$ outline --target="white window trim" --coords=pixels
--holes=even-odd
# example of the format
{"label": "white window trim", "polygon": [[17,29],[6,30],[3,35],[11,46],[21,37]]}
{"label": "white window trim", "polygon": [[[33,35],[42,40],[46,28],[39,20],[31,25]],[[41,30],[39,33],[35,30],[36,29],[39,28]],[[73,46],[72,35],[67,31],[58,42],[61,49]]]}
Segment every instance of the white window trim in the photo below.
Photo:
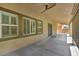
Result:
{"label": "white window trim", "polygon": [[23,20],[29,20],[30,22],[30,33],[28,34],[23,33],[23,35],[28,35],[35,34],[37,33],[31,33],[31,28],[32,30],[31,26],[31,22],[34,21],[35,21],[35,20],[25,17],[23,17]]}
{"label": "white window trim", "polygon": [[[30,21],[30,33],[29,34],[25,34],[23,31],[23,35],[30,35],[31,33],[31,19],[26,17],[23,17],[23,21],[28,20]],[[24,23],[23,26],[25,26]],[[23,29],[24,31],[24,28]]]}
{"label": "white window trim", "polygon": [[[13,14],[8,12],[2,11],[0,11],[0,38],[6,38],[13,37],[17,37],[19,35],[19,31],[18,28],[19,30],[18,25],[19,27],[18,22],[19,24],[18,19],[18,15]],[[18,34],[9,36],[3,37],[2,36],[2,26],[16,26],[17,28],[17,33]],[[2,14],[9,15],[9,24],[2,24],[2,20],[1,22],[2,18]],[[16,18],[17,25],[16,23],[16,25],[12,24],[11,23],[11,16],[17,17]],[[8,34],[11,34],[11,30],[10,33]]]}

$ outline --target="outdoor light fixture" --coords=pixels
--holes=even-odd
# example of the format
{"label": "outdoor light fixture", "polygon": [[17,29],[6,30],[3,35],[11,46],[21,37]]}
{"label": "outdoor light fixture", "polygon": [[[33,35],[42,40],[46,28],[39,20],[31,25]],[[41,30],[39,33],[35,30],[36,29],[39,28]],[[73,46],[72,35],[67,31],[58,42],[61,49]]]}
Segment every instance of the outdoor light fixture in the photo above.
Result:
{"label": "outdoor light fixture", "polygon": [[45,8],[41,13],[43,13],[49,9],[50,9],[56,5],[56,3],[49,3],[45,5],[44,4]]}

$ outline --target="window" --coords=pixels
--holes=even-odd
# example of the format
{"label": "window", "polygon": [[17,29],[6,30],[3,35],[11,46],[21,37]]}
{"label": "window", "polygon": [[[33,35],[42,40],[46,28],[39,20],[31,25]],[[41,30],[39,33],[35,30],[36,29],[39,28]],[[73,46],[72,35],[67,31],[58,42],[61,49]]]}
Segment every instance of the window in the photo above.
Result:
{"label": "window", "polygon": [[3,37],[8,36],[9,36],[9,26],[2,26],[2,35]]}
{"label": "window", "polygon": [[11,24],[16,25],[17,24],[17,20],[16,17],[11,16]]}
{"label": "window", "polygon": [[30,20],[26,18],[24,20],[24,34],[30,34]]}
{"label": "window", "polygon": [[43,30],[43,25],[42,21],[37,21],[37,34],[41,34]]}
{"label": "window", "polygon": [[9,16],[4,14],[2,14],[2,24],[9,24]]}
{"label": "window", "polygon": [[0,28],[1,28],[0,31],[0,35],[1,33],[0,38],[2,38],[10,37],[18,35],[18,16],[14,14],[2,11],[0,11],[0,18],[1,16],[0,25],[1,23]]}
{"label": "window", "polygon": [[17,35],[17,26],[12,26],[10,27],[11,29],[11,35]]}
{"label": "window", "polygon": [[31,20],[31,32],[32,34],[36,34],[36,21],[35,20]]}
{"label": "window", "polygon": [[36,20],[35,20],[28,18],[25,17],[24,20],[24,34],[28,35],[31,34],[36,34]]}
{"label": "window", "polygon": [[36,20],[29,18],[24,17],[24,34],[26,35],[37,34],[41,34],[43,31],[43,25],[42,21]]}

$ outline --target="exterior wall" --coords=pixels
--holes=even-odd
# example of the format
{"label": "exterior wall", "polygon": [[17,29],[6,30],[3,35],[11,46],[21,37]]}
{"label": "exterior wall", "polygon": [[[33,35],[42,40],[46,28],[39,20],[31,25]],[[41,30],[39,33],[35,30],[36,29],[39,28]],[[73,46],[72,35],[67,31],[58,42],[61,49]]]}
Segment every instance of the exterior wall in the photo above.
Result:
{"label": "exterior wall", "polygon": [[62,33],[62,24],[58,23],[57,28],[57,33]]}
{"label": "exterior wall", "polygon": [[[43,20],[43,34],[36,35],[25,37],[18,38],[10,40],[0,42],[0,55],[2,55],[15,50],[19,48],[21,48],[27,46],[31,44],[39,41],[44,39],[48,38],[48,23],[51,23],[52,24],[53,32],[56,33],[57,27],[57,23],[52,21],[53,20],[47,20],[46,18],[38,16],[36,16],[32,14],[29,14],[31,13],[26,10],[28,12],[26,13],[22,10],[21,10],[15,6],[12,5],[0,4],[0,6],[6,8],[17,12],[22,13],[23,12],[26,16],[28,13],[28,16],[34,17],[41,20],[42,22]],[[24,29],[20,28],[20,32],[21,31]],[[20,26],[22,26],[21,23]],[[22,23],[21,20],[20,22]]]}
{"label": "exterior wall", "polygon": [[79,47],[79,10],[78,12],[75,16],[72,21],[72,36],[75,41]]}
{"label": "exterior wall", "polygon": [[69,32],[70,36],[72,36],[72,22],[70,25]]}

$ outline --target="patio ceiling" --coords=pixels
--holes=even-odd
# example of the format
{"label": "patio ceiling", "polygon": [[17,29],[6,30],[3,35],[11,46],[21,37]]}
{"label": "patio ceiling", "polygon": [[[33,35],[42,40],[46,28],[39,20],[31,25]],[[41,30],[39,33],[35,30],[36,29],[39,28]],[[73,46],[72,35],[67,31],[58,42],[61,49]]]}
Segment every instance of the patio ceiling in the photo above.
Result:
{"label": "patio ceiling", "polygon": [[45,8],[45,4],[41,3],[33,4],[35,3],[13,3],[7,4],[9,3],[3,3],[5,4],[0,4],[0,6],[2,6],[8,8],[9,8],[16,11],[20,11],[20,13],[27,14],[28,15],[32,15],[38,17],[44,17],[49,20],[51,20],[62,23],[67,24],[68,24],[72,17],[71,13],[73,8],[73,5],[75,4],[71,3],[57,3],[56,6],[53,7],[43,13],[41,13],[44,9]]}

